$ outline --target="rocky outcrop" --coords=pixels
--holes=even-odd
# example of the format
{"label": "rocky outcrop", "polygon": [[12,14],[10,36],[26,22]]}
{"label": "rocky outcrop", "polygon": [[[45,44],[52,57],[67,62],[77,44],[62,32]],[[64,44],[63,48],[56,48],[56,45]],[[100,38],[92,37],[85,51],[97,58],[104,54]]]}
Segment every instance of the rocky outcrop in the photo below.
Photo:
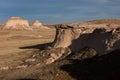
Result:
{"label": "rocky outcrop", "polygon": [[39,28],[43,26],[41,22],[37,20],[34,22],[33,21],[32,28]]}
{"label": "rocky outcrop", "polygon": [[[85,26],[85,27],[78,25],[80,26],[69,25],[59,24],[61,25],[56,25],[56,35],[53,45],[56,48],[62,47],[64,48],[68,47],[70,48],[72,52],[77,52],[81,49],[85,47],[89,47],[94,49],[98,52],[97,53],[101,55],[120,48],[120,31],[119,27],[112,27],[112,26],[108,28],[109,27],[104,26],[94,27],[96,26],[92,27],[89,27]],[[88,25],[91,26],[93,25]]]}
{"label": "rocky outcrop", "polygon": [[34,29],[42,28],[45,29],[49,29],[49,28],[43,25],[40,21],[36,20],[35,23],[34,21],[31,27]]}
{"label": "rocky outcrop", "polygon": [[29,25],[28,20],[23,19],[19,17],[12,17],[9,19],[8,20],[3,28],[3,30],[7,30],[5,29],[10,30],[31,30],[33,29],[29,27]]}

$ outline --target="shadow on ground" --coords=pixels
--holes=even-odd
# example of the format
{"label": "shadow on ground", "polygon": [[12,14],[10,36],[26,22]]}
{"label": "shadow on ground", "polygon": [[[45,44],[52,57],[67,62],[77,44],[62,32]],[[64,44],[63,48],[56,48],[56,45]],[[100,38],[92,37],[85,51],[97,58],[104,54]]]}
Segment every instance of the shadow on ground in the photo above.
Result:
{"label": "shadow on ground", "polygon": [[18,80],[38,80],[36,79],[15,79]]}
{"label": "shadow on ground", "polygon": [[114,51],[108,54],[97,57],[92,58],[90,59],[86,59],[82,61],[78,60],[73,60],[73,63],[69,64],[62,65],[60,68],[62,70],[68,72],[70,76],[71,76],[77,80],[120,80],[120,50],[115,50],[117,51]]}
{"label": "shadow on ground", "polygon": [[43,49],[47,48],[47,47],[52,45],[52,42],[50,43],[39,44],[28,46],[19,47],[19,49],[39,49],[43,50]]}

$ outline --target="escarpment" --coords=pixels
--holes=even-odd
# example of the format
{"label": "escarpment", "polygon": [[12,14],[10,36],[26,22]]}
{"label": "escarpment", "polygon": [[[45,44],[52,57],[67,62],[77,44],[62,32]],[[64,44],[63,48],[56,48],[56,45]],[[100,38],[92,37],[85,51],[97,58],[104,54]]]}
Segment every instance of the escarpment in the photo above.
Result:
{"label": "escarpment", "polygon": [[89,27],[93,25],[92,24],[91,24],[87,26],[88,25],[84,26],[80,25],[75,26],[77,25],[63,24],[58,24],[60,25],[56,25],[56,34],[55,39],[53,43],[53,47],[57,48],[62,47],[64,48],[69,47],[72,52],[77,52],[83,48],[85,47],[89,47],[95,49],[97,51],[98,55],[106,54],[107,53],[116,49],[119,49],[120,47],[120,28],[118,27],[109,27],[106,25],[103,26],[102,24],[101,28],[99,25],[99,27],[94,25],[92,26],[94,27]]}
{"label": "escarpment", "polygon": [[79,36],[81,32],[81,29],[77,29],[67,25],[64,25],[60,24],[62,25],[57,25],[56,28],[56,34],[54,42],[54,47],[67,47],[71,44],[73,43],[71,42],[73,39],[77,39]]}

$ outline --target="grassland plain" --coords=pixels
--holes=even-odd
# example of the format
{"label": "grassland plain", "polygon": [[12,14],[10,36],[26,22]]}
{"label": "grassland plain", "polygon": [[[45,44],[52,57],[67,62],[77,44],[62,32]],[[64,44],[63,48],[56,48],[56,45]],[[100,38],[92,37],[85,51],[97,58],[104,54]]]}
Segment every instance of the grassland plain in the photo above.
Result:
{"label": "grassland plain", "polygon": [[[20,49],[20,47],[29,46],[40,44],[45,43],[52,42],[54,40],[55,30],[56,29],[38,29],[30,31],[25,31],[24,29],[24,31],[8,30],[0,31],[0,67],[3,66],[10,65],[14,65],[12,64],[16,65],[13,63],[20,62],[18,60],[23,58],[27,56],[28,55],[29,55],[29,52],[33,50],[31,49]],[[27,53],[28,51],[28,54]]]}

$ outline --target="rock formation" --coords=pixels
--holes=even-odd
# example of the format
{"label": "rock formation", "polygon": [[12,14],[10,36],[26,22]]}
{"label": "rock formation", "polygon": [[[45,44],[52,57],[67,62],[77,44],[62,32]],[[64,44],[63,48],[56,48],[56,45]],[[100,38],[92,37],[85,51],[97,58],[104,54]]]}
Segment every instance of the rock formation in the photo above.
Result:
{"label": "rock formation", "polygon": [[71,42],[73,39],[77,39],[79,36],[81,32],[81,29],[80,29],[66,25],[60,24],[62,25],[57,25],[56,28],[56,34],[54,42],[54,47],[67,47],[71,44],[73,43]]}
{"label": "rock formation", "polygon": [[[112,27],[102,26],[96,27],[91,25],[83,27],[84,26],[78,25],[79,26],[73,25],[68,24],[70,25],[59,24],[61,25],[56,25],[56,35],[55,39],[53,43],[53,46],[56,48],[62,47],[64,48],[68,47],[70,48],[72,52],[77,52],[81,49],[85,47],[89,47],[95,49],[99,55],[101,55],[120,48],[120,30],[118,26],[114,27],[110,26]],[[88,27],[91,26],[93,27]]]}
{"label": "rock formation", "polygon": [[34,29],[43,28],[44,29],[48,29],[48,27],[44,26],[40,21],[36,20],[37,21],[33,22],[32,27]]}
{"label": "rock formation", "polygon": [[23,19],[19,17],[12,17],[9,19],[8,20],[3,28],[5,31],[5,29],[9,30],[13,29],[11,30],[31,30],[33,29],[29,27],[29,25],[28,20]]}
{"label": "rock formation", "polygon": [[34,22],[33,21],[32,28],[39,28],[43,26],[41,22],[37,20]]}

